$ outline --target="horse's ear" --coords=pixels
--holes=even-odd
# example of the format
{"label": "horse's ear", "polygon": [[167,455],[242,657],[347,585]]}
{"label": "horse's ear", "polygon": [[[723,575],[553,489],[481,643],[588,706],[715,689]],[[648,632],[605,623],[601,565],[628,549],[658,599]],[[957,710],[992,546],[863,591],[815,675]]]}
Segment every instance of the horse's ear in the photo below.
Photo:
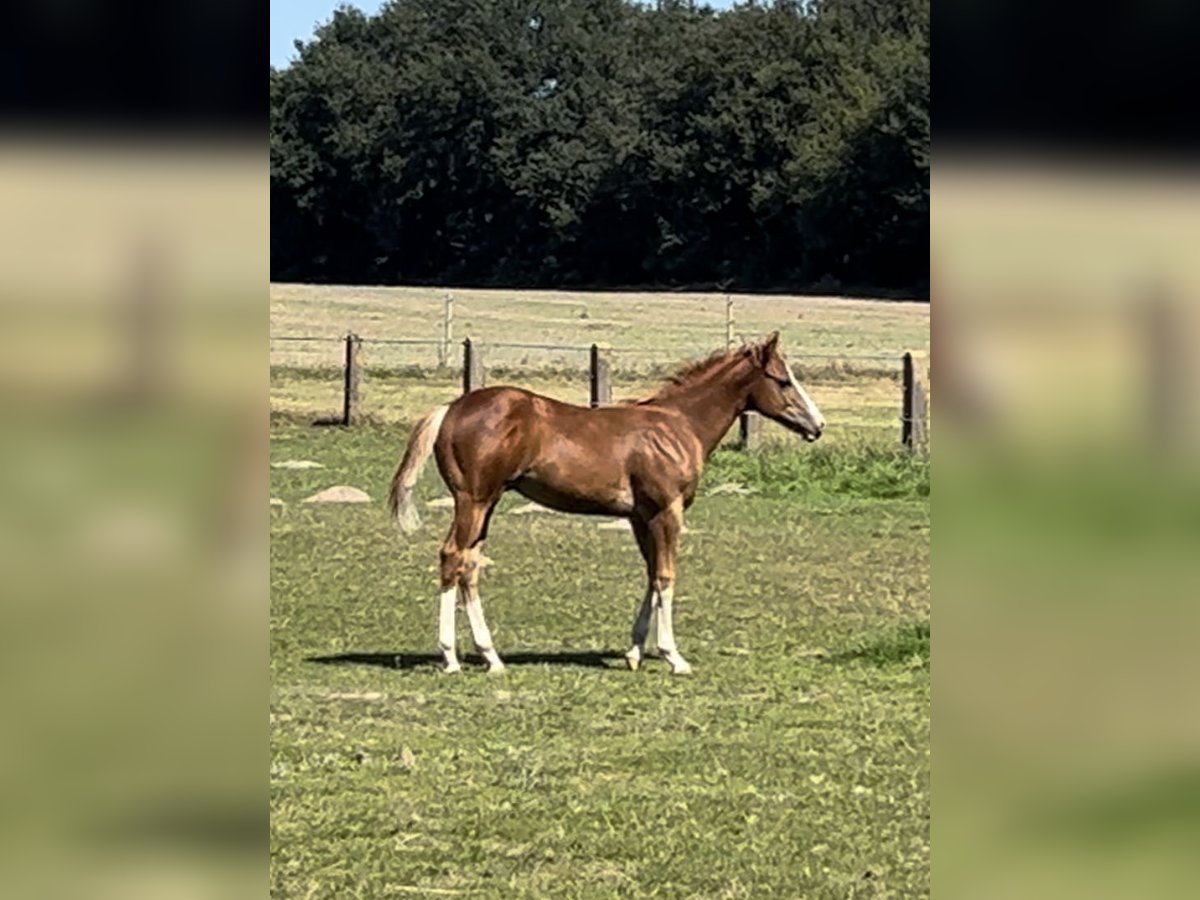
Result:
{"label": "horse's ear", "polygon": [[758,366],[765,367],[771,358],[778,341],[779,333],[776,331],[761,341],[751,345],[748,348],[749,354]]}
{"label": "horse's ear", "polygon": [[775,353],[780,335],[778,331],[774,331],[761,342],[756,349],[756,356],[759,364],[765,366]]}

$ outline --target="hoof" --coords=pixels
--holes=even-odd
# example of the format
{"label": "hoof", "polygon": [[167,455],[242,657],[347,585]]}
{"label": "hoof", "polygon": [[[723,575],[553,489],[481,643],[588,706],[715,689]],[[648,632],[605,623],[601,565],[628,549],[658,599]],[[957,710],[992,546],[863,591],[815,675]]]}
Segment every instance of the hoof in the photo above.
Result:
{"label": "hoof", "polygon": [[448,675],[461,672],[461,665],[456,662],[452,664],[448,664],[442,669],[442,673]]}
{"label": "hoof", "polygon": [[625,655],[625,662],[629,670],[636,671],[640,668],[642,658],[640,654],[634,651],[631,651]]}
{"label": "hoof", "polygon": [[505,671],[505,665],[494,648],[490,647],[486,649],[477,649],[483,656],[487,664],[489,674],[494,673],[499,673]]}
{"label": "hoof", "polygon": [[688,675],[692,674],[692,668],[687,661],[680,657],[676,659],[667,659],[671,667],[671,673],[674,675]]}

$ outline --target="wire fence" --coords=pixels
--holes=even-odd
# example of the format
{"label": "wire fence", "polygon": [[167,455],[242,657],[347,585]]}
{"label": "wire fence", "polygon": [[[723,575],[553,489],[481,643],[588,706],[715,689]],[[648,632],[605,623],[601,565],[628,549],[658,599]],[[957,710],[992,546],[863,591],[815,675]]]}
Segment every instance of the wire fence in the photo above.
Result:
{"label": "wire fence", "polygon": [[[722,349],[711,344],[679,345],[656,347],[622,347],[601,343],[584,345],[532,342],[517,342],[471,339],[475,347],[486,356],[489,367],[512,372],[552,370],[585,360],[594,345],[609,358],[614,369],[635,377],[639,375],[655,376],[678,368],[688,360],[701,357]],[[414,366],[458,368],[461,364],[459,342],[448,347],[444,341],[425,339],[364,338],[360,342],[372,352],[368,366],[405,368]],[[303,335],[272,335],[269,361],[272,368],[339,368],[342,364],[339,351],[346,337]],[[847,373],[873,377],[899,376],[902,354],[865,354],[789,352],[787,356],[800,372],[820,367],[840,368]]]}
{"label": "wire fence", "polygon": [[[342,424],[360,421],[412,421],[429,408],[481,384],[518,383],[580,404],[626,400],[648,395],[662,378],[678,369],[687,359],[705,356],[718,349],[711,346],[616,347],[598,344],[578,345],[531,341],[467,341],[447,347],[445,340],[314,335],[272,335],[270,344],[272,412],[289,417]],[[905,364],[910,354],[844,354],[819,352],[788,354],[798,378],[809,386],[830,422],[837,423],[843,434],[878,435],[889,432],[908,446],[928,448],[928,371]],[[760,429],[743,421],[742,442],[757,443]],[[602,402],[596,396],[597,368],[602,363],[606,385]]]}

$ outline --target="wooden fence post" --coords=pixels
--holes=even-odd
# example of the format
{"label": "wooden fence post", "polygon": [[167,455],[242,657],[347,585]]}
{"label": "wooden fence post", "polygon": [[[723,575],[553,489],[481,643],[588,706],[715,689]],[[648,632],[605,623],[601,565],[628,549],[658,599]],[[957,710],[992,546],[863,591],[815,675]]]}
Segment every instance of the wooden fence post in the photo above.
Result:
{"label": "wooden fence post", "polygon": [[921,366],[911,352],[906,352],[903,357],[902,444],[913,452],[927,453],[929,448],[929,434],[928,421],[929,403],[928,390]]}
{"label": "wooden fence post", "polygon": [[466,338],[463,343],[463,392],[467,393],[485,387],[485,370],[482,357],[482,347],[473,344],[470,338]]}
{"label": "wooden fence post", "polygon": [[454,301],[452,295],[447,295],[444,300],[443,330],[442,343],[439,349],[439,362],[441,366],[449,366],[453,337]]}
{"label": "wooden fence post", "polygon": [[347,427],[358,423],[359,417],[359,390],[361,375],[361,351],[362,339],[351,333],[346,335],[345,344],[343,407],[342,425]]}
{"label": "wooden fence post", "polygon": [[[755,414],[747,412],[740,415],[739,420],[739,447],[743,450],[754,450],[761,444],[762,419]],[[726,295],[725,311],[726,325],[726,347],[727,351],[732,349],[734,345],[734,308],[733,299],[730,295]]]}
{"label": "wooden fence post", "polygon": [[762,434],[762,417],[756,413],[747,412],[742,414],[739,419],[739,448],[746,451],[755,450],[760,446]]}
{"label": "wooden fence post", "polygon": [[590,379],[590,404],[592,408],[612,403],[612,395],[609,361],[600,355],[598,344],[592,344],[590,350],[590,364],[589,369]]}

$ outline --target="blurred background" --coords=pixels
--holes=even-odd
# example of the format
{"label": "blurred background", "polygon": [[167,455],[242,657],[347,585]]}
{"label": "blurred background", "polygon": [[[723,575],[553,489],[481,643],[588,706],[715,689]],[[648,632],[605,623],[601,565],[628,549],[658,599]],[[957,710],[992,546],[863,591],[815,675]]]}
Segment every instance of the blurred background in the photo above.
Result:
{"label": "blurred background", "polygon": [[249,88],[266,38],[266,13],[241,4],[174,6],[80,2],[10,5],[6,10],[0,102],[0,568],[0,894],[16,897],[179,897],[263,895],[267,828],[263,789],[266,608],[265,469],[267,413],[263,393],[269,203],[262,103]]}
{"label": "blurred background", "polygon": [[[0,613],[0,877],[9,896],[234,896],[265,889],[265,700],[267,375],[270,184],[261,100],[253,89],[267,28],[266,11],[232,3],[179,8],[84,3],[13,6],[5,33],[0,170],[0,556],[5,585]],[[1192,4],[1019,6],[974,2],[938,10],[938,104],[930,234],[940,398],[935,666],[935,883],[946,896],[1027,897],[1178,896],[1194,883],[1200,820],[1200,719],[1195,715],[1198,509],[1196,376],[1200,219],[1189,59],[1196,12]],[[901,282],[922,271],[883,233],[872,251]],[[868,21],[877,13],[865,2],[843,4]],[[720,257],[693,257],[700,272]]]}
{"label": "blurred background", "polygon": [[1200,729],[1190,708],[1199,668],[1192,647],[1200,620],[1198,437],[1200,187],[1196,120],[1186,110],[1187,34],[1195,34],[1195,6],[1168,2],[1132,11],[1109,4],[1066,4],[1047,10],[969,2],[939,10],[935,78],[939,99],[932,184],[931,265],[937,308],[933,354],[940,381],[934,696],[935,774],[933,838],[937,893],[992,897],[1159,897],[1185,894],[1197,875],[1193,847],[1200,830]]}

